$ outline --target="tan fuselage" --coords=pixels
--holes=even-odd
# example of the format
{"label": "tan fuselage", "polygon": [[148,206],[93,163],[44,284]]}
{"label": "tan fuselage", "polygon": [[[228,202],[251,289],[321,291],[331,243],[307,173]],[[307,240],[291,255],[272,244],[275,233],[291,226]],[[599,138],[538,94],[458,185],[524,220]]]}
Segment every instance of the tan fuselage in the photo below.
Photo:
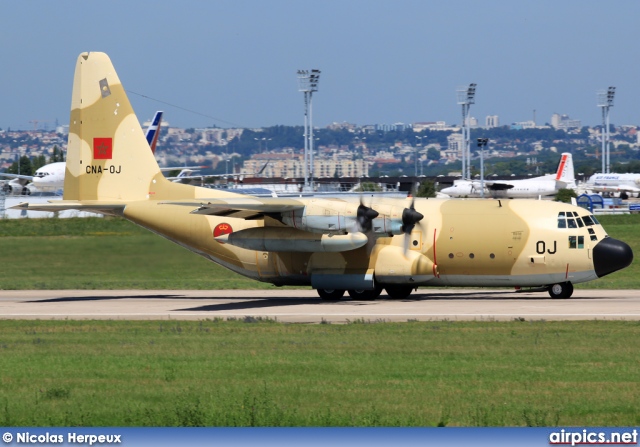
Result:
{"label": "tan fuselage", "polygon": [[[368,244],[358,249],[336,253],[274,252],[247,250],[214,240],[215,232],[236,232],[244,229],[265,226],[283,227],[282,223],[270,218],[252,220],[191,214],[193,207],[146,201],[129,203],[124,212],[125,217],[211,260],[245,276],[279,285],[310,285],[314,276],[333,275],[374,275],[377,281],[386,284],[474,286],[533,286],[565,281],[576,283],[596,279],[591,253],[592,246],[607,235],[599,224],[590,227],[596,236],[594,241],[586,228],[557,228],[558,212],[576,212],[581,215],[589,214],[584,210],[570,205],[547,201],[487,200],[457,200],[417,199],[414,207],[426,217],[414,228],[409,239],[402,235],[376,237],[370,234]],[[370,205],[377,209],[398,204],[397,199],[392,201],[380,199]],[[579,237],[584,241],[581,247],[570,248],[570,237]],[[290,238],[298,237],[292,230]]]}

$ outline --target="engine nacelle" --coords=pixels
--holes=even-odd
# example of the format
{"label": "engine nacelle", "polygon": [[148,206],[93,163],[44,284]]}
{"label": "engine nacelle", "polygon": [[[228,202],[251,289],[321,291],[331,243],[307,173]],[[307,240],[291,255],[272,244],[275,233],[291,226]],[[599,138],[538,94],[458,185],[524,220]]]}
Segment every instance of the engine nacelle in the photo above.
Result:
{"label": "engine nacelle", "polygon": [[378,282],[385,284],[423,284],[439,276],[437,267],[431,259],[418,252],[410,250],[405,254],[402,247],[394,245],[388,245],[383,247],[378,251],[375,266],[375,277]]}
{"label": "engine nacelle", "polygon": [[342,252],[356,249],[365,245],[369,239],[362,233],[357,232],[345,235],[312,233],[283,227],[258,227],[242,230],[214,238],[218,241],[250,250],[261,251],[286,252]]}
{"label": "engine nacelle", "polygon": [[[328,199],[312,199],[304,209],[282,213],[282,222],[289,226],[306,231],[316,233],[342,234],[363,231],[383,235],[397,235],[402,234],[403,222],[402,218],[405,207],[385,205],[376,205],[374,214],[378,216],[372,219],[363,216],[362,208],[370,209],[361,204]],[[371,229],[362,228],[364,224],[368,225],[370,221]],[[361,214],[357,214],[360,208]]]}
{"label": "engine nacelle", "polygon": [[12,182],[7,182],[2,186],[2,190],[8,195],[30,195],[31,191],[26,187],[17,182],[10,181]]}

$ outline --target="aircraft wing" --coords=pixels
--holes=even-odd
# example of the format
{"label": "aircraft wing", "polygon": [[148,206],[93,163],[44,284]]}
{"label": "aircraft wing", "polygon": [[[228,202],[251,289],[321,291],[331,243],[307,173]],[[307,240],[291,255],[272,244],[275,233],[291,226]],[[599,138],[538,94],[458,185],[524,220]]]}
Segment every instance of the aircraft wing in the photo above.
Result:
{"label": "aircraft wing", "polygon": [[175,170],[188,170],[186,169],[194,170],[205,169],[211,167],[209,166],[203,165],[205,166],[191,166],[171,167],[160,167],[160,171],[165,172]]}
{"label": "aircraft wing", "polygon": [[486,187],[490,190],[498,191],[499,190],[508,190],[514,188],[514,185],[509,183],[499,182],[485,181],[485,187]]}
{"label": "aircraft wing", "polygon": [[255,198],[243,197],[241,198],[232,198],[226,199],[222,198],[214,199],[204,199],[197,202],[193,201],[187,202],[160,202],[161,205],[168,205],[191,206],[196,209],[191,214],[210,215],[229,215],[236,212],[240,212],[249,211],[254,213],[278,213],[287,212],[304,209],[306,204],[296,199],[267,197],[263,198]]}
{"label": "aircraft wing", "polygon": [[17,174],[1,173],[0,172],[0,176],[6,177],[9,178],[21,179],[24,180],[33,181],[34,176],[21,175]]}

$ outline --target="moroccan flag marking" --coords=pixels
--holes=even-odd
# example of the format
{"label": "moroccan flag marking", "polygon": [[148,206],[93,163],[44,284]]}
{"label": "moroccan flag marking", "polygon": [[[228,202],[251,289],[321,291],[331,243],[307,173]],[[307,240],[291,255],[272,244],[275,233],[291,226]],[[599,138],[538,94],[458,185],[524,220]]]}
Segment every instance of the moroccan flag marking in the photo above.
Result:
{"label": "moroccan flag marking", "polygon": [[93,138],[93,159],[112,159],[112,138]]}

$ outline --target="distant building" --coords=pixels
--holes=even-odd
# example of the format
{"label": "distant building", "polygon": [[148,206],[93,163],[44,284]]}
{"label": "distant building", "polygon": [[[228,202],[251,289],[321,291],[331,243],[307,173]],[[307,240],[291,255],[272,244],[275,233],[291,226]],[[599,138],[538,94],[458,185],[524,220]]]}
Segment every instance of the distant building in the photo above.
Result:
{"label": "distant building", "polygon": [[453,161],[461,158],[464,144],[463,138],[461,133],[451,133],[447,138],[448,145],[446,150],[441,152],[444,158]]}
{"label": "distant building", "polygon": [[536,126],[535,122],[530,120],[531,121],[527,121],[512,123],[510,127],[513,130],[531,129],[536,128]]}
{"label": "distant building", "polygon": [[[242,172],[246,174],[257,172],[268,162],[262,176],[267,177],[297,178],[304,176],[304,167],[302,154],[286,153],[274,153],[256,154],[244,162]],[[369,172],[369,165],[364,159],[352,159],[348,157],[342,157],[335,153],[332,157],[322,157],[318,156],[314,158],[314,175],[317,177],[359,177],[368,176]]]}
{"label": "distant building", "polygon": [[486,117],[485,122],[485,127],[488,128],[495,128],[500,126],[499,122],[499,118],[498,115],[490,115]]}
{"label": "distant building", "polygon": [[446,121],[437,121],[435,122],[418,122],[413,124],[413,131],[417,133],[426,130],[447,130]]}
{"label": "distant building", "polygon": [[569,116],[565,114],[561,115],[556,113],[554,113],[551,118],[551,125],[556,129],[563,130],[567,130],[571,129],[578,128],[578,129],[582,127],[580,120],[572,120]]}

